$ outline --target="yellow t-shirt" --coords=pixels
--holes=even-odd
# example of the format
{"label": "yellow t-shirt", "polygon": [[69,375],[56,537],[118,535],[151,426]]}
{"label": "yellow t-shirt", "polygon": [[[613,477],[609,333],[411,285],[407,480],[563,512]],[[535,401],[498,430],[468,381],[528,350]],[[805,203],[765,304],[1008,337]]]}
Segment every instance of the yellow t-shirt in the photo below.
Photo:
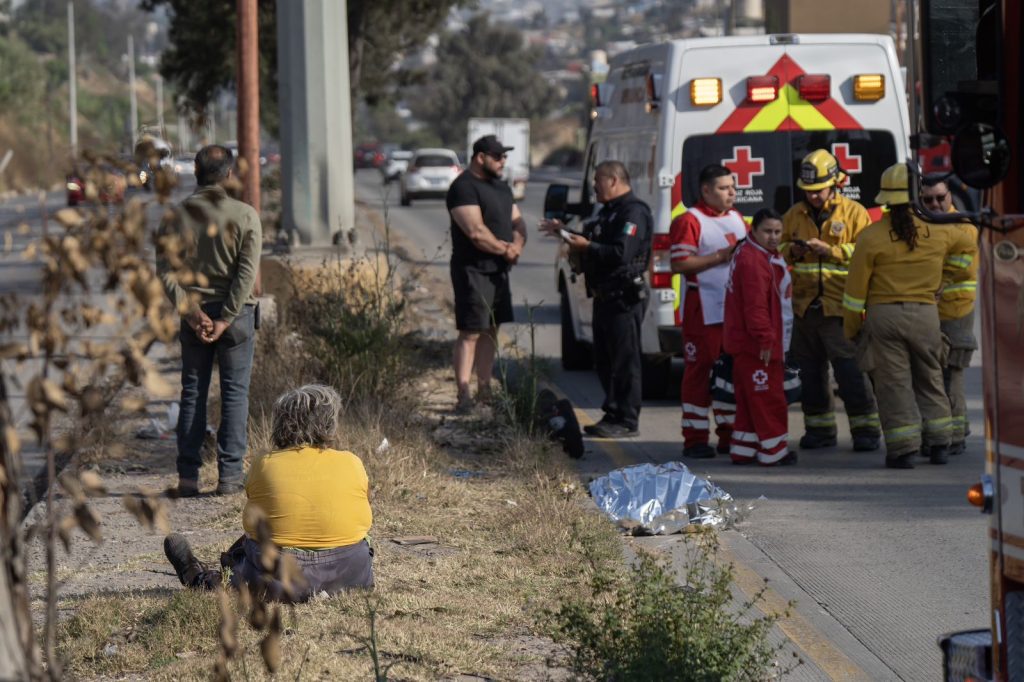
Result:
{"label": "yellow t-shirt", "polygon": [[[297,547],[311,549],[327,549],[357,543],[365,538],[372,523],[372,515],[368,498],[368,478],[361,460],[352,452],[299,446],[295,448],[273,452],[257,460],[251,467],[245,486],[248,500],[245,506],[256,505],[266,513],[274,542],[283,547]],[[245,525],[245,532],[255,538],[255,529]]]}

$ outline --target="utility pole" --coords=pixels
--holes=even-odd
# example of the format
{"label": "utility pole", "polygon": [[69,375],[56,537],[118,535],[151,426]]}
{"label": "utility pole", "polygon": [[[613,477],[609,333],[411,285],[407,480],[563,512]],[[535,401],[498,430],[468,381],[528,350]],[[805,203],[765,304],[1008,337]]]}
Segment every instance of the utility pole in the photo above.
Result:
{"label": "utility pole", "polygon": [[283,227],[293,239],[306,245],[344,244],[355,223],[347,30],[347,0],[290,0],[277,3],[277,25],[282,158],[281,174]]}
{"label": "utility pole", "polygon": [[77,158],[78,150],[77,107],[77,84],[74,18],[74,1],[69,0],[67,4],[69,83],[69,100],[70,146],[72,158]]}
{"label": "utility pole", "polygon": [[157,106],[157,123],[161,138],[166,140],[165,122],[164,115],[163,86],[163,81],[162,76],[158,73],[155,77],[156,100]]}
{"label": "utility pole", "polygon": [[245,172],[242,180],[244,188],[243,200],[260,210],[260,147],[259,130],[258,19],[257,0],[237,0],[238,27],[237,32],[238,57],[237,96],[237,139],[240,159],[245,159]]}
{"label": "utility pole", "polygon": [[134,155],[137,142],[138,126],[138,118],[137,103],[135,81],[135,68],[134,45],[133,36],[129,35],[127,39],[129,78],[130,102],[131,152]]}

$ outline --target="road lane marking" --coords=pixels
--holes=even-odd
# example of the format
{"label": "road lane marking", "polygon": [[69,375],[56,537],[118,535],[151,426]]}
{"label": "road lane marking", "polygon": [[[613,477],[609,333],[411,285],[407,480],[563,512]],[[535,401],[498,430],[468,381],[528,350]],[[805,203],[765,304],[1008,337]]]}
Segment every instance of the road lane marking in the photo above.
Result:
{"label": "road lane marking", "polygon": [[[776,624],[789,640],[803,652],[808,659],[834,680],[863,680],[870,682],[871,676],[855,663],[814,625],[795,609],[789,616],[780,616]],[[762,599],[756,604],[761,611],[783,614],[789,605],[788,601],[765,583],[765,579],[753,569],[742,563],[725,546],[719,546],[719,553],[726,562],[732,564],[734,573],[734,583],[751,598],[763,589]]]}

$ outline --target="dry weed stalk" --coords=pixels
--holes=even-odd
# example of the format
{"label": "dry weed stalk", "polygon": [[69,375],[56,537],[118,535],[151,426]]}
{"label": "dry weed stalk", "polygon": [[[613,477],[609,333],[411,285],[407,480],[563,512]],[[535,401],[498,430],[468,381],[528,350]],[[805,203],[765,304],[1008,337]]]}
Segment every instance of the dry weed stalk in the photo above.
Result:
{"label": "dry weed stalk", "polygon": [[[62,230],[47,230],[45,214],[43,236],[24,250],[24,260],[38,260],[41,266],[40,293],[25,303],[10,295],[0,306],[0,332],[24,332],[27,341],[7,343],[0,347],[0,359],[7,360],[0,375],[4,459],[2,471],[4,506],[2,534],[6,548],[4,567],[8,581],[0,584],[0,613],[11,609],[18,638],[17,663],[21,677],[40,678],[24,586],[24,557],[19,532],[20,510],[11,502],[19,496],[18,445],[10,415],[5,384],[19,379],[9,364],[13,359],[20,369],[27,360],[40,361],[40,369],[28,377],[25,396],[32,416],[31,427],[47,457],[47,585],[44,645],[47,676],[58,680],[62,672],[55,648],[56,614],[56,543],[58,538],[70,552],[72,528],[79,527],[95,542],[101,542],[100,519],[86,499],[103,491],[99,477],[91,473],[63,474],[59,482],[72,501],[72,512],[59,521],[55,497],[57,452],[72,453],[82,445],[77,431],[56,435],[55,422],[60,413],[92,422],[100,417],[123,381],[143,386],[156,395],[170,395],[171,389],[144,354],[156,340],[170,341],[177,331],[176,319],[165,310],[163,289],[144,251],[148,238],[144,201],[132,200],[112,214],[105,206],[59,210],[54,217]],[[86,176],[86,197],[100,197],[102,184],[110,180],[93,166]],[[157,182],[158,200],[164,204],[172,188],[172,180],[166,177]]]}

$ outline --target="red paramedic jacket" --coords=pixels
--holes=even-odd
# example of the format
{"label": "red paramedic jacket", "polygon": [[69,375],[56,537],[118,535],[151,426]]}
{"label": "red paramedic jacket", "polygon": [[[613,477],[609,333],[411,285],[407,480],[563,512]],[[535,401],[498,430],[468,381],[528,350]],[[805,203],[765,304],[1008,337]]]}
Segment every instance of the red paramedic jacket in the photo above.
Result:
{"label": "red paramedic jacket", "polygon": [[[791,296],[791,284],[778,252],[766,250],[749,236],[737,250],[732,260],[729,282],[726,290],[723,337],[723,350],[731,355],[745,354],[757,357],[762,349],[771,348],[772,362],[780,362],[784,359],[782,298]],[[783,285],[790,291],[781,291]],[[770,262],[774,257],[778,264]]]}

